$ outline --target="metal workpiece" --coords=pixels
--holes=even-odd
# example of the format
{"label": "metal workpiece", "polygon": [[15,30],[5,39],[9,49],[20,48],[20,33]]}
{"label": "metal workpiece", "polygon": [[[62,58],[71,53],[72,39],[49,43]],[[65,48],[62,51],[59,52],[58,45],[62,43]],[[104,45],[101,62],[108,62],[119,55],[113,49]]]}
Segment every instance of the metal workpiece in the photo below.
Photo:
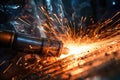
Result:
{"label": "metal workpiece", "polygon": [[49,57],[57,56],[57,57],[61,55],[61,52],[64,52],[61,50],[64,50],[66,53],[65,49],[66,50],[68,49],[63,48],[63,43],[61,41],[48,39],[46,38],[37,38],[23,35],[19,35],[13,32],[5,31],[2,32],[1,30],[0,35],[0,44],[2,44],[1,47],[4,47],[2,46],[6,47],[6,46],[21,52],[29,53],[33,53],[37,54],[41,56],[51,56]]}

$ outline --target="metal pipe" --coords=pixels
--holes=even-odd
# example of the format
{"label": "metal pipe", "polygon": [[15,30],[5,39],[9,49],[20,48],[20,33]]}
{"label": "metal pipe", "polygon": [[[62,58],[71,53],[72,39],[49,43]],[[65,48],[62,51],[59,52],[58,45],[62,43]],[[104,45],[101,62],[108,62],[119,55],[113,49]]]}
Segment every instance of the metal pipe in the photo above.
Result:
{"label": "metal pipe", "polygon": [[0,31],[0,47],[8,47],[14,49],[18,51],[21,51],[27,53],[34,53],[38,54],[42,56],[58,56],[56,57],[60,56],[61,52],[61,51],[66,49],[66,48],[64,49],[63,47],[63,43],[61,41],[53,40],[45,38],[40,38],[42,39],[35,38],[28,36],[22,36],[10,31]]}

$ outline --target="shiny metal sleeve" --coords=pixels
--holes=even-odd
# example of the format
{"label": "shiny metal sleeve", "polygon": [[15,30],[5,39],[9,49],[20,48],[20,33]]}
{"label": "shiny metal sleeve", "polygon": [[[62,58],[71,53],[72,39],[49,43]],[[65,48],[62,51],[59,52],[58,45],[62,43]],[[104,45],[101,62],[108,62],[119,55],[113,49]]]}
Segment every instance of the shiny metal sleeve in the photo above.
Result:
{"label": "shiny metal sleeve", "polygon": [[23,51],[29,53],[36,53],[42,56],[60,56],[60,53],[62,49],[63,45],[64,44],[60,41],[53,40],[45,38],[37,39],[36,38],[24,37],[22,36],[21,38],[19,35],[19,38],[18,36],[15,44],[18,46],[16,46],[19,51]]}
{"label": "shiny metal sleeve", "polygon": [[14,49],[15,50],[27,53],[33,53],[37,54],[41,56],[60,56],[62,48],[63,48],[63,43],[61,41],[48,39],[46,38],[34,38],[30,36],[24,36],[26,35],[22,36],[24,35],[19,35],[13,32],[7,32],[1,31],[0,34],[0,46],[3,47],[10,47]]}

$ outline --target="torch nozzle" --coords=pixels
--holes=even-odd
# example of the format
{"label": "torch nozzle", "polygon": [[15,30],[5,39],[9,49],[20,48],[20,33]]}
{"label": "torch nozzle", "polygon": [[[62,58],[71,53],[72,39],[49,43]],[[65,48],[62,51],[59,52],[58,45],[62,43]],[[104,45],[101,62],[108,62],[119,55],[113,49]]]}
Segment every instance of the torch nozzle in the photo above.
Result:
{"label": "torch nozzle", "polygon": [[3,44],[1,45],[0,46],[1,47],[7,47],[5,46],[11,47],[18,51],[21,51],[27,53],[33,53],[37,54],[41,56],[56,56],[58,57],[62,54],[66,54],[68,53],[68,49],[67,48],[63,48],[63,43],[61,41],[57,40],[53,40],[46,38],[39,38],[41,39],[35,38],[31,38],[33,37],[19,35],[13,32],[7,31],[0,31],[0,44]]}
{"label": "torch nozzle", "polygon": [[67,47],[63,47],[62,52],[61,50],[61,54],[68,54],[69,50]]}

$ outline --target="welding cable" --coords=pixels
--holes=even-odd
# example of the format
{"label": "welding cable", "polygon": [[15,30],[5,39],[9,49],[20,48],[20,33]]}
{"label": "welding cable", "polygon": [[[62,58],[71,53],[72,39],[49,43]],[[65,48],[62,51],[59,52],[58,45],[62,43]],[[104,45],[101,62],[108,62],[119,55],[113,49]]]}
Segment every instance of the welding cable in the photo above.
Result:
{"label": "welding cable", "polygon": [[62,50],[64,50],[67,48],[63,48],[63,43],[61,41],[48,39],[46,38],[40,38],[40,39],[28,36],[22,35],[20,35],[14,32],[10,31],[0,31],[0,47],[2,47],[7,48],[5,47],[11,48],[18,51],[28,53],[33,53],[37,54],[41,56],[57,56],[57,57],[61,55]]}

